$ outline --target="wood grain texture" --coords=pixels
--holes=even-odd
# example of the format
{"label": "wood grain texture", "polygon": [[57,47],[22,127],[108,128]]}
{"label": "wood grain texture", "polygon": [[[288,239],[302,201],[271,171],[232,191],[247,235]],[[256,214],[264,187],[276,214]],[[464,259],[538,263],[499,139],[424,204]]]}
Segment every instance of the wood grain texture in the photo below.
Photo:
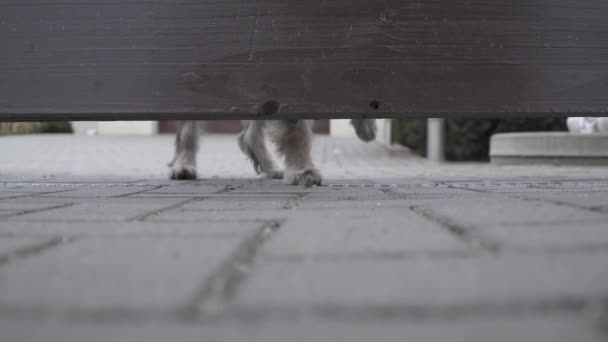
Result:
{"label": "wood grain texture", "polygon": [[[66,119],[207,119],[285,117],[317,118],[367,116],[386,117],[409,116],[466,116],[599,115],[608,114],[608,1],[577,0],[257,0],[0,0],[0,120]],[[278,113],[255,113],[252,106],[270,100],[284,104]]]}

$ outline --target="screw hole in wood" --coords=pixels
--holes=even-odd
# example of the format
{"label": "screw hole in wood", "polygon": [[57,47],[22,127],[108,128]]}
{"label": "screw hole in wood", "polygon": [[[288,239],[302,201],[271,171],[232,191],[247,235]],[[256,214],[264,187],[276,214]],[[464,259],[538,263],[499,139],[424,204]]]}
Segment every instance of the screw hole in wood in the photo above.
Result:
{"label": "screw hole in wood", "polygon": [[374,110],[378,110],[380,107],[380,102],[377,100],[371,100],[369,104],[370,108],[372,108]]}

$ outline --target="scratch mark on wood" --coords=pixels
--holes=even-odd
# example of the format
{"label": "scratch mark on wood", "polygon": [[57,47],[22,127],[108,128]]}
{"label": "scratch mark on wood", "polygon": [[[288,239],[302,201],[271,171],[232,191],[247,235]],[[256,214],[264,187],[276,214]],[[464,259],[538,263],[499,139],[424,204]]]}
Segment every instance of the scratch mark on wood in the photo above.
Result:
{"label": "scratch mark on wood", "polygon": [[254,56],[255,50],[255,43],[258,32],[258,28],[257,27],[259,19],[259,15],[256,15],[254,19],[252,31],[249,45],[248,54],[248,61],[252,61]]}

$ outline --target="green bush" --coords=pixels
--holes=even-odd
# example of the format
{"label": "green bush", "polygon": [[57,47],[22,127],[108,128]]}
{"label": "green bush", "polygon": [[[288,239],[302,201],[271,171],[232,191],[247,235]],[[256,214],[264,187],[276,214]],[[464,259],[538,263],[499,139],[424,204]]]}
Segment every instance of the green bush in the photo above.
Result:
{"label": "green bush", "polygon": [[0,135],[25,134],[48,133],[73,133],[73,129],[70,122],[66,121],[58,121],[54,122],[10,122],[0,123]]}
{"label": "green bush", "polygon": [[[445,119],[445,147],[446,159],[450,161],[476,161],[489,159],[489,144],[490,138],[494,133],[513,132],[552,131],[562,131],[567,130],[565,119],[557,118],[515,118],[511,119]],[[410,148],[419,155],[426,156],[426,119],[399,119],[393,121],[393,142],[399,143]]]}
{"label": "green bush", "polygon": [[73,133],[73,128],[70,122],[68,121],[55,121],[53,122],[43,122],[41,123],[42,125],[40,133]]}

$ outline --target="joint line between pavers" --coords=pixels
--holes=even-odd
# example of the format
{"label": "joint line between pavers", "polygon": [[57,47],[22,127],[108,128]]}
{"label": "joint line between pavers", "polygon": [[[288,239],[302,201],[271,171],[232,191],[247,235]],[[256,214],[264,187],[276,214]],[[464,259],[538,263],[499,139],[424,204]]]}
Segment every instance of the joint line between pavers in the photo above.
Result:
{"label": "joint line between pavers", "polygon": [[[2,182],[0,186],[5,186],[12,185],[18,187],[35,187],[39,186],[54,187],[114,187],[118,186],[123,187],[135,187],[150,186],[150,184],[134,184],[130,182],[71,182]],[[157,185],[156,183],[151,185]]]}
{"label": "joint line between pavers", "polygon": [[488,193],[489,191],[481,189],[477,189],[466,187],[455,186],[450,184],[448,184],[442,183],[448,186],[447,187],[451,189],[455,189],[469,191],[477,193]]}
{"label": "joint line between pavers", "polygon": [[41,193],[37,193],[33,192],[35,193],[26,193],[9,197],[0,198],[0,201],[15,199],[27,197],[38,195]]}
{"label": "joint line between pavers", "polygon": [[281,220],[268,220],[249,237],[244,240],[238,247],[234,253],[226,259],[214,273],[206,280],[201,288],[187,303],[181,313],[182,318],[186,320],[194,320],[205,318],[218,317],[223,311],[226,305],[231,299],[243,282],[257,255],[261,247],[273,236],[283,223]]}
{"label": "joint line between pavers", "polygon": [[19,260],[31,256],[37,255],[49,249],[68,243],[75,241],[75,238],[71,237],[66,238],[61,236],[56,236],[45,241],[35,244],[20,248],[14,251],[0,256],[0,266],[5,265],[14,260]]}
{"label": "joint line between pavers", "polygon": [[361,252],[336,253],[328,252],[311,255],[304,255],[296,253],[288,253],[277,255],[266,255],[259,257],[259,260],[276,264],[301,264],[308,261],[315,262],[347,263],[355,261],[394,261],[417,260],[449,260],[474,258],[479,257],[479,252],[467,250],[447,250],[443,251],[440,250],[436,251],[383,251]]}
{"label": "joint line between pavers", "polygon": [[407,195],[405,194],[399,193],[390,188],[383,187],[378,189],[381,191],[390,198],[393,199],[409,199]]}
{"label": "joint line between pavers", "polygon": [[22,195],[18,195],[10,197],[1,198],[0,201],[20,198],[33,197],[38,197],[44,195],[58,193],[74,191],[74,189],[64,189],[66,190],[62,190],[43,192],[34,192],[26,193]]}
{"label": "joint line between pavers", "polygon": [[[277,264],[300,264],[306,261],[339,263],[344,262],[346,263],[354,261],[394,261],[417,260],[434,261],[479,258],[482,252],[478,251],[473,251],[468,250],[407,251],[367,252],[331,253],[318,253],[314,255],[305,255],[288,253],[277,255],[266,255],[258,257],[259,261]],[[502,252],[522,256],[540,256],[557,255],[578,254],[576,255],[603,254],[608,252],[608,242],[590,243],[559,246],[561,245],[541,247],[528,247],[510,246],[501,250]]]}
{"label": "joint line between pavers", "polygon": [[[180,238],[203,239],[221,239],[234,238],[240,236],[239,233],[227,231],[225,232],[204,232],[180,233],[180,234],[168,232],[109,232],[91,233],[87,232],[83,233],[77,232],[61,232],[61,236],[68,238],[93,238],[98,240],[103,239],[109,240],[124,239],[171,239]],[[56,236],[58,233],[32,232],[16,232],[12,231],[6,232],[1,231],[0,234],[0,239],[25,238],[47,238]]]}
{"label": "joint line between pavers", "polygon": [[54,194],[58,193],[71,192],[75,191],[77,189],[63,189],[65,190],[60,190],[43,192],[35,193],[30,196],[35,197],[36,197],[44,195]]}
{"label": "joint line between pavers", "polygon": [[485,251],[495,253],[500,251],[502,247],[499,243],[480,236],[474,232],[472,227],[468,227],[458,224],[447,218],[437,214],[428,208],[420,206],[411,206],[410,209],[414,212],[423,217],[438,224],[452,234],[468,244],[481,249]]}
{"label": "joint line between pavers", "polygon": [[535,202],[539,202],[547,204],[551,204],[555,205],[568,207],[580,210],[593,212],[596,213],[608,213],[608,207],[599,206],[591,207],[587,207],[579,205],[566,202],[542,198],[521,197],[521,196],[516,197],[512,196],[510,197],[526,201]]}
{"label": "joint line between pavers", "polygon": [[[171,210],[177,209],[187,204],[198,201],[201,201],[209,197],[193,197],[169,206],[158,209],[126,219],[125,222],[143,221],[147,219],[148,217],[158,215],[164,212]],[[238,186],[227,185],[222,189],[212,194],[220,194],[227,193],[236,189],[240,187],[240,185]]]}
{"label": "joint line between pavers", "polygon": [[392,304],[370,305],[360,306],[356,305],[322,304],[310,307],[285,306],[281,307],[256,306],[252,307],[239,307],[231,313],[230,318],[242,321],[279,318],[284,319],[294,319],[305,316],[334,321],[360,321],[368,323],[376,321],[382,322],[399,321],[417,322],[469,320],[475,320],[481,317],[501,318],[525,315],[545,315],[549,313],[594,314],[602,313],[605,309],[601,306],[606,297],[599,296],[565,297],[542,298],[531,301],[485,302],[474,302],[443,306],[412,305],[396,303]]}
{"label": "joint line between pavers", "polygon": [[130,193],[112,196],[109,197],[112,198],[121,198],[139,194],[145,193],[145,192],[157,190],[162,188],[167,187],[164,185],[158,185],[151,189],[146,189]]}
{"label": "joint line between pavers", "polygon": [[187,204],[198,201],[201,201],[205,198],[190,198],[171,205],[154,210],[129,218],[124,221],[128,222],[143,221],[152,216],[158,215],[167,211],[177,209]]}
{"label": "joint line between pavers", "polygon": [[21,216],[33,213],[35,213],[47,211],[68,207],[73,205],[76,203],[65,203],[63,204],[46,207],[41,208],[24,210],[14,213],[4,215],[0,215],[0,218],[5,218]]}

